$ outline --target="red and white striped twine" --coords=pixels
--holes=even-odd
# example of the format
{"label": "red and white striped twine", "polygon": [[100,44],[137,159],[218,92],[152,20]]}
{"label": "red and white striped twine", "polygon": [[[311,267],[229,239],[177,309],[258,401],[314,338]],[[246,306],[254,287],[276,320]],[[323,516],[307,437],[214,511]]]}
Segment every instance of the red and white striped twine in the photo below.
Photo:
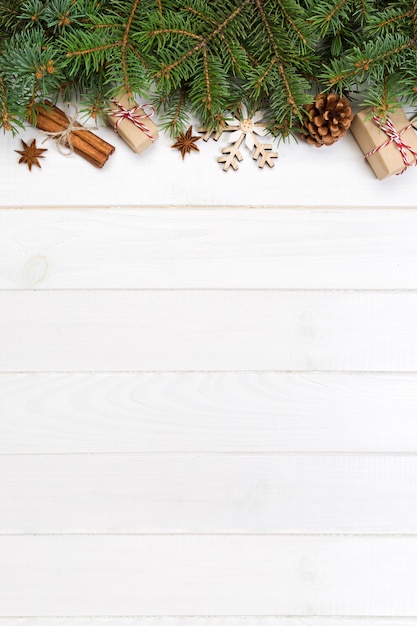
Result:
{"label": "red and white striped twine", "polygon": [[[367,158],[386,147],[391,143],[394,142],[400,151],[404,164],[404,169],[399,173],[403,173],[408,167],[417,165],[417,151],[412,147],[403,141],[401,135],[413,125],[410,124],[399,132],[396,129],[391,119],[388,116],[385,121],[378,115],[373,116],[373,120],[388,137],[388,138],[384,143],[365,154],[364,157]],[[410,162],[407,154],[407,150],[415,156],[414,162]]]}
{"label": "red and white striped twine", "polygon": [[[156,114],[156,108],[147,103],[141,105],[137,105],[130,109],[125,108],[122,104],[113,99],[111,101],[117,108],[111,111],[111,115],[117,118],[116,123],[114,128],[115,132],[118,132],[118,127],[121,121],[125,119],[130,121],[137,127],[153,142],[155,141],[150,130],[141,120],[149,118]],[[149,113],[139,114],[140,109],[145,110],[145,107],[149,107],[152,111]]]}

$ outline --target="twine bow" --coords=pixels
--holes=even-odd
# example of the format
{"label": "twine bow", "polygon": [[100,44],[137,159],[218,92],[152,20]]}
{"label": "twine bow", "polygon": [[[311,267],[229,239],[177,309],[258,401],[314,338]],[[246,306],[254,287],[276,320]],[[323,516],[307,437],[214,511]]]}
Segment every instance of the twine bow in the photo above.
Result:
{"label": "twine bow", "polygon": [[[381,150],[393,142],[395,143],[401,154],[404,164],[404,169],[399,173],[402,174],[408,167],[417,165],[417,151],[411,146],[404,142],[401,135],[413,125],[411,123],[399,132],[396,129],[391,119],[388,116],[384,122],[381,117],[376,115],[372,117],[374,121],[387,136],[388,138],[384,143],[365,154],[365,158],[369,158],[372,155]],[[415,156],[414,162],[410,162],[407,154],[407,150]]]}
{"label": "twine bow", "polygon": [[[111,115],[117,118],[114,128],[115,132],[118,132],[118,127],[121,122],[126,119],[133,123],[138,128],[149,138],[151,142],[155,141],[150,130],[141,120],[143,119],[147,119],[155,115],[156,111],[155,107],[147,103],[135,106],[130,109],[128,109],[116,100],[112,98],[111,102],[118,108],[111,110]],[[150,113],[139,114],[140,109],[145,110],[145,107],[149,107],[151,111]]]}
{"label": "twine bow", "polygon": [[[39,131],[43,134],[47,135],[46,139],[41,143],[44,143],[50,139],[55,139],[58,151],[65,156],[71,156],[74,152],[74,148],[72,144],[71,135],[72,132],[77,131],[97,130],[99,128],[96,125],[82,126],[77,122],[78,113],[78,107],[73,103],[74,114],[71,116],[67,114],[68,122],[68,126],[64,129],[60,131]],[[67,102],[67,107],[71,106]]]}

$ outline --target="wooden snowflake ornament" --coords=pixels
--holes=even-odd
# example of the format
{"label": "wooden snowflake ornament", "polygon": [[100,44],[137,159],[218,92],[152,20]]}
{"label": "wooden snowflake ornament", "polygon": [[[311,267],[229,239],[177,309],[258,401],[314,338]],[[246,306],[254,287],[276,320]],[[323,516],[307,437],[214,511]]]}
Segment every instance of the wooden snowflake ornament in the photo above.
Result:
{"label": "wooden snowflake ornament", "polygon": [[[224,163],[223,170],[226,171],[231,167],[236,171],[239,167],[239,162],[243,160],[240,148],[243,143],[252,153],[252,158],[258,162],[258,167],[263,168],[265,164],[272,168],[275,164],[274,159],[278,158],[278,153],[272,151],[273,145],[260,142],[257,136],[264,136],[268,133],[262,121],[264,113],[260,110],[250,119],[246,107],[242,104],[238,117],[227,121],[213,136],[214,140],[218,140],[224,132],[230,132],[227,146],[222,149],[222,155],[216,160],[220,163]],[[200,127],[199,132],[205,133],[203,139],[207,142],[212,133],[206,129]]]}

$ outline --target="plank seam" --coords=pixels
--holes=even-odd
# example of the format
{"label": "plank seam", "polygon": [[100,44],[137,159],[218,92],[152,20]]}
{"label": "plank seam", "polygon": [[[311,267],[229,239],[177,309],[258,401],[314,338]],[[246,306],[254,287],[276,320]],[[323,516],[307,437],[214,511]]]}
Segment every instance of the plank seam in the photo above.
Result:
{"label": "plank seam", "polygon": [[233,369],[221,370],[217,369],[213,370],[202,369],[194,370],[179,370],[167,369],[159,370],[146,369],[142,370],[0,370],[0,376],[18,375],[35,374],[41,376],[45,374],[96,374],[101,375],[116,374],[120,376],[134,374],[286,374],[300,374],[304,376],[308,374],[330,374],[343,375],[347,374],[355,376],[360,375],[366,375],[373,376],[376,374],[386,375],[411,376],[417,376],[417,370],[324,370],[298,370],[290,369],[286,370],[268,369],[249,369],[241,370]]}
{"label": "plank seam", "polygon": [[295,288],[259,287],[162,287],[112,287],[108,288],[102,287],[88,287],[76,288],[72,287],[64,288],[47,288],[37,287],[23,288],[0,288],[0,293],[10,294],[25,293],[88,293],[92,292],[111,293],[119,292],[130,293],[198,293],[281,293],[336,293],[381,294],[417,294],[417,288],[324,288],[309,288],[299,287]]}
{"label": "plank seam", "polygon": [[268,451],[200,451],[142,451],[134,452],[130,451],[106,452],[48,452],[30,453],[21,452],[14,453],[0,452],[0,457],[60,457],[108,456],[139,457],[162,456],[167,457],[194,456],[199,457],[203,456],[222,457],[268,457],[297,456],[350,457],[357,456],[362,457],[366,456],[375,457],[417,457],[417,451],[352,451],[346,450],[318,451],[299,451],[295,450],[291,451],[286,450]]}
{"label": "plank seam", "polygon": [[301,211],[331,213],[336,213],[342,211],[392,211],[396,213],[400,211],[407,211],[416,212],[417,206],[401,205],[365,205],[361,206],[343,205],[269,205],[271,204],[228,205],[224,204],[220,205],[195,204],[177,205],[162,204],[154,205],[134,205],[130,204],[110,205],[52,205],[40,204],[38,205],[8,205],[0,206],[0,211],[5,211],[48,210],[74,210],[82,212],[89,210],[100,211],[98,210],[113,211],[144,211],[148,210],[157,211],[202,211],[207,212],[228,211],[232,212],[239,211],[259,211],[263,210],[272,211]]}
{"label": "plank seam", "polygon": [[413,538],[417,539],[417,532],[380,533],[376,532],[358,533],[346,533],[324,532],[320,533],[282,532],[215,532],[211,533],[185,532],[80,532],[64,532],[60,533],[56,532],[38,533],[0,533],[0,538],[17,537],[45,538],[48,537],[154,537],[266,537],[306,537],[310,538],[317,537],[355,538],[390,539]]}
{"label": "plank seam", "polygon": [[202,618],[217,619],[269,619],[273,618],[282,619],[329,619],[358,620],[369,619],[404,620],[417,619],[417,615],[379,615],[375,614],[371,615],[320,615],[316,614],[310,615],[282,615],[278,614],[262,615],[236,615],[238,614],[218,615],[205,614],[185,615],[136,614],[134,615],[74,615],[69,616],[65,615],[29,616],[0,616],[0,620],[24,620],[34,619],[38,620],[53,619],[80,620],[78,619],[97,619],[101,620],[110,619],[188,619]]}

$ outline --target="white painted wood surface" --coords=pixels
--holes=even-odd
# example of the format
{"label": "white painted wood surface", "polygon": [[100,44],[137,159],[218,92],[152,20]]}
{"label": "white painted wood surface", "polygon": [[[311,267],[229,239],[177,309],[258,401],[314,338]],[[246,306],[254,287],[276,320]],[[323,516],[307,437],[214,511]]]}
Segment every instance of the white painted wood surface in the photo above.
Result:
{"label": "white painted wood surface", "polygon": [[386,455],[252,454],[251,455],[165,454],[155,455],[70,455],[0,456],[0,491],[4,505],[0,503],[0,534],[49,533],[267,533],[351,533],[417,533],[417,460],[416,456]]}
{"label": "white painted wood surface", "polygon": [[78,291],[0,291],[0,342],[3,348],[0,358],[0,372],[40,371],[237,370],[266,370],[417,371],[417,292],[275,291],[216,290],[212,291],[162,290],[124,290]]}
{"label": "white painted wood surface", "polygon": [[41,616],[45,614],[73,616],[78,615],[239,615],[373,615],[377,614],[411,616],[417,613],[415,586],[417,574],[417,537],[391,536],[363,537],[245,535],[220,536],[210,534],[204,536],[158,535],[0,536],[0,550],[3,556],[1,567],[3,582],[0,592],[0,604],[5,615]]}
{"label": "white painted wood surface", "polygon": [[[61,160],[52,145],[41,171],[27,172],[9,157],[18,140],[8,136],[3,142],[0,224],[0,626],[417,626],[417,212],[414,193],[417,170],[379,184],[361,158],[351,137],[330,152],[289,144],[279,147],[280,158],[275,170],[260,172],[247,159],[237,174],[224,175],[214,162],[218,144],[202,145],[206,157],[182,163],[165,138],[142,158],[133,157],[122,144],[104,172],[96,172],[80,159]],[[339,186],[341,161],[354,180]],[[323,170],[331,186],[322,186]]]}
{"label": "white painted wood surface", "polygon": [[319,289],[415,289],[417,285],[417,227],[414,211],[407,209],[302,209],[224,209],[215,207],[182,209],[126,208],[89,210],[85,207],[74,210],[26,209],[18,212],[0,211],[0,288],[7,289],[124,289],[190,288]]}
{"label": "white painted wood surface", "polygon": [[417,453],[417,375],[413,373],[358,373],[316,372],[294,373],[260,372],[159,372],[155,373],[96,373],[0,374],[0,454],[162,453],[297,452]]}

